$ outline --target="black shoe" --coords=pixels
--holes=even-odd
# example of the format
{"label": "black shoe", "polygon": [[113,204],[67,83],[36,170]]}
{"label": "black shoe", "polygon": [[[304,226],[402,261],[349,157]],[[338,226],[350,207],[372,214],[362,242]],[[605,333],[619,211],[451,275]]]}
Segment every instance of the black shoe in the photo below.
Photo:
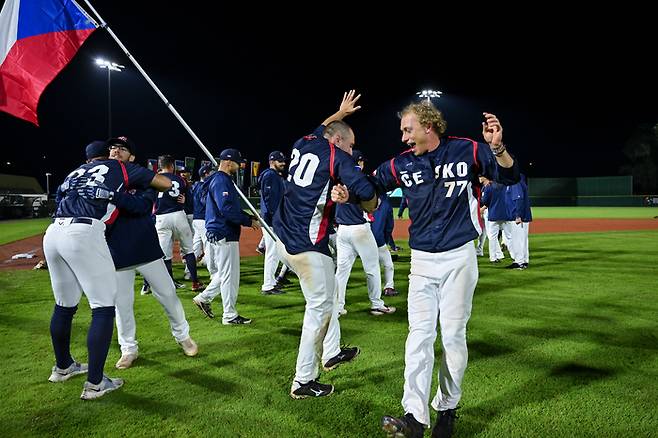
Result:
{"label": "black shoe", "polygon": [[148,283],[144,283],[141,289],[140,294],[143,295],[152,294],[150,286]]}
{"label": "black shoe", "polygon": [[329,384],[322,384],[314,380],[312,380],[304,384],[294,381],[291,390],[290,394],[292,398],[297,399],[301,399],[309,397],[323,397],[332,394],[334,390],[334,386]]}
{"label": "black shoe", "polygon": [[252,320],[238,315],[238,316],[227,322],[223,322],[223,325],[240,325],[249,324],[253,321]]}
{"label": "black shoe", "polygon": [[384,416],[381,421],[382,430],[387,433],[388,437],[403,438],[401,437],[412,438],[422,438],[424,434],[424,426],[416,420],[412,413],[408,413],[401,418],[397,418],[389,416]]}
{"label": "black shoe", "polygon": [[527,269],[529,265],[528,263],[523,263],[522,266],[523,268]]}
{"label": "black shoe", "polygon": [[186,287],[185,284],[178,282],[174,280],[174,284],[177,289],[181,289]]}
{"label": "black shoe", "polygon": [[522,265],[524,264],[513,263],[507,266],[506,265],[506,269],[515,269],[522,270],[526,268]]}
{"label": "black shoe", "polygon": [[449,438],[453,435],[455,424],[455,420],[458,418],[456,414],[456,409],[450,409],[438,412],[437,420],[431,434],[431,438]]}
{"label": "black shoe", "polygon": [[261,291],[261,294],[266,295],[279,295],[287,293],[277,288],[274,288],[266,291]]}
{"label": "black shoe", "polygon": [[207,317],[212,318],[214,318],[214,314],[212,311],[210,303],[207,303],[200,300],[197,301],[196,297],[192,299],[194,303]]}
{"label": "black shoe", "polygon": [[399,294],[394,288],[385,288],[383,292],[383,295],[388,296],[395,296]]}
{"label": "black shoe", "polygon": [[282,277],[278,276],[276,279],[277,284],[277,288],[285,286],[291,284],[291,281],[284,277]]}
{"label": "black shoe", "polygon": [[323,368],[326,372],[334,369],[340,365],[341,363],[345,363],[351,361],[359,355],[360,351],[359,347],[345,347],[341,349],[339,354],[330,359],[324,364]]}

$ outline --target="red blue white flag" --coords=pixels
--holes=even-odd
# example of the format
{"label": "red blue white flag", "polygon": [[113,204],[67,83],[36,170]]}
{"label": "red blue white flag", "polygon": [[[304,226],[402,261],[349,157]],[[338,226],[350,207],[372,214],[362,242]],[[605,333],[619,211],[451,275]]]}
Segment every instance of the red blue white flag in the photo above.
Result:
{"label": "red blue white flag", "polygon": [[0,15],[0,110],[38,125],[37,106],[44,89],[70,61],[84,42],[98,26],[74,0],[6,0]]}

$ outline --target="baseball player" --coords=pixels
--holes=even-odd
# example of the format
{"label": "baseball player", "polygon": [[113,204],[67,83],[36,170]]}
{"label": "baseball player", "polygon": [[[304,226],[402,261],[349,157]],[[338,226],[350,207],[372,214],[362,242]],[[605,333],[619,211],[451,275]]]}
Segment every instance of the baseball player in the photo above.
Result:
{"label": "baseball player", "polygon": [[529,225],[532,219],[527,185],[525,181],[525,176],[521,174],[521,180],[516,184],[507,187],[505,194],[506,202],[510,213],[510,217],[515,219],[509,222],[510,234],[510,253],[514,260],[514,262],[505,268],[523,270],[528,267],[529,256],[528,239]]}
{"label": "baseball player", "polygon": [[[410,104],[400,112],[402,139],[411,149],[380,165],[375,174],[377,181],[386,191],[400,186],[407,199],[411,224],[409,228],[411,255],[408,301],[409,332],[405,348],[405,379],[402,403],[405,413],[401,418],[383,416],[382,427],[387,434],[408,437],[422,437],[424,429],[430,425],[429,402],[434,361],[434,343],[439,322],[443,354],[438,378],[439,386],[431,406],[439,412],[432,436],[450,437],[453,431],[457,405],[461,397],[461,385],[467,362],[466,325],[470,316],[473,293],[478,279],[477,261],[473,241],[481,231],[478,218],[479,174],[510,184],[518,181],[518,169],[502,142],[502,126],[494,114],[484,113],[483,134],[488,145],[464,138],[443,136],[447,125],[441,113],[429,102]],[[339,185],[331,195],[338,202],[342,202],[350,193]]]}
{"label": "baseball player", "polygon": [[[285,168],[286,162],[286,157],[281,151],[274,151],[269,154],[269,168],[259,175],[260,191],[260,202],[261,214],[266,223],[271,227],[274,214],[279,207],[285,189],[284,180],[282,174]],[[275,275],[279,260],[277,253],[275,242],[266,230],[262,230],[263,234],[265,252],[264,263],[264,280],[261,290],[263,295],[278,295],[285,292],[278,288]]]}
{"label": "baseball player", "polygon": [[[119,216],[107,233],[106,237],[116,270],[117,286],[116,309],[116,321],[118,337],[122,355],[115,366],[119,369],[129,368],[138,356],[138,343],[136,339],[136,326],[133,308],[134,304],[134,288],[135,272],[138,271],[150,284],[155,297],[164,309],[169,321],[172,334],[187,356],[195,356],[199,348],[189,334],[189,327],[182,304],[176,294],[176,289],[164,263],[156,229],[151,218],[151,213],[158,194],[151,188],[144,190],[132,190],[128,193],[96,191],[90,195],[106,199],[119,208]],[[111,159],[119,160],[125,163],[133,162],[135,158],[135,145],[127,136],[108,139]]]}
{"label": "baseball player", "polygon": [[358,347],[340,349],[340,329],[335,309],[336,301],[334,264],[328,248],[328,231],[333,213],[333,203],[330,198],[331,187],[339,179],[352,190],[354,202],[361,202],[366,210],[373,211],[376,201],[374,188],[355,166],[351,156],[335,146],[350,147],[354,144],[354,132],[342,119],[360,108],[355,105],[359,98],[353,90],[344,95],[338,111],[327,119],[309,135],[298,140],[293,147],[284,197],[281,205],[274,217],[274,229],[280,239],[277,243],[279,257],[297,273],[306,303],[295,375],[290,394],[294,399],[328,396],[334,391],[333,385],[318,383],[320,356],[322,356],[324,370],[329,370],[353,359],[360,353]]}
{"label": "baseball player", "polygon": [[213,251],[213,255],[218,271],[212,276],[211,281],[205,290],[192,298],[195,304],[208,318],[215,318],[211,308],[211,302],[221,292],[223,307],[222,324],[227,325],[237,325],[250,324],[253,320],[241,316],[237,313],[236,306],[240,277],[239,254],[239,242],[241,226],[249,226],[256,230],[260,229],[260,225],[257,220],[242,210],[238,193],[233,183],[231,176],[237,173],[241,163],[245,162],[237,149],[226,149],[221,152],[220,157],[219,171],[214,174],[207,180],[208,188],[206,203],[205,225],[207,230],[206,234],[209,244],[209,251]]}
{"label": "baseball player", "polygon": [[[105,142],[95,141],[86,147],[87,164],[82,165],[67,176],[61,189],[61,195],[53,223],[48,228],[44,237],[44,252],[47,262],[56,304],[52,316],[50,330],[56,363],[49,378],[50,382],[62,382],[78,374],[87,373],[87,380],[84,384],[81,398],[87,400],[97,398],[122,386],[124,380],[110,378],[104,375],[103,370],[113,332],[117,283],[112,259],[105,237],[106,223],[111,224],[116,218],[119,210],[106,199],[86,199],[87,188],[122,193],[128,186],[144,189],[150,186],[160,190],[171,188],[171,180],[135,165],[108,159],[108,149]],[[89,366],[76,362],[70,355],[70,342],[72,321],[83,291],[91,307],[92,317],[87,339]]]}
{"label": "baseball player", "polygon": [[194,198],[193,223],[194,236],[193,239],[193,251],[198,261],[202,256],[211,277],[217,270],[216,265],[212,256],[212,251],[208,251],[208,245],[206,236],[205,217],[206,202],[208,187],[205,181],[216,171],[209,165],[204,165],[199,170],[200,181],[196,183],[193,187],[192,193]]}
{"label": "baseball player", "polygon": [[490,180],[483,176],[484,186],[482,194],[482,204],[487,207],[486,212],[487,218],[486,231],[489,242],[489,258],[491,263],[500,263],[504,258],[504,254],[500,245],[498,236],[501,231],[508,234],[511,232],[508,223],[510,215],[505,198],[506,186]]}
{"label": "baseball player", "polygon": [[[353,263],[358,255],[361,260],[366,276],[368,293],[370,301],[370,313],[377,316],[394,313],[397,308],[386,306],[381,297],[382,293],[378,246],[371,229],[371,225],[367,220],[367,215],[358,204],[345,203],[336,205],[336,221],[338,225],[336,245],[337,252],[336,287],[338,306],[338,313],[342,315],[346,314],[345,303],[346,289]],[[353,155],[351,147],[345,149],[341,148],[348,154]],[[363,154],[358,150],[358,158],[363,158]],[[361,172],[362,168],[357,165],[356,169]]]}
{"label": "baseball player", "polygon": [[376,210],[372,214],[371,229],[378,248],[379,263],[384,272],[384,286],[383,295],[388,296],[396,296],[398,293],[394,286],[394,266],[391,254],[387,245],[387,240],[386,236],[390,236],[394,226],[393,209],[385,192],[379,195],[380,203]]}
{"label": "baseball player", "polygon": [[165,262],[168,271],[173,278],[172,264],[174,239],[179,240],[181,249],[184,254],[184,260],[189,270],[192,281],[192,291],[202,290],[203,285],[199,282],[197,277],[196,258],[194,254],[192,244],[193,236],[184,207],[184,203],[180,202],[179,197],[187,192],[187,182],[179,176],[174,174],[175,160],[169,155],[159,156],[158,168],[160,173],[172,180],[172,188],[165,192],[161,192],[158,196],[155,208],[156,222],[155,224],[161,247],[165,255]]}

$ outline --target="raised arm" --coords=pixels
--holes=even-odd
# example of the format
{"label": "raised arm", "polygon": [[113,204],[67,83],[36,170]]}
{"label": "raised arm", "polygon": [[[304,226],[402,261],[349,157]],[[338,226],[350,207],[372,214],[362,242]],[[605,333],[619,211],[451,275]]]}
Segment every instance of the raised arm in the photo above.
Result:
{"label": "raised arm", "polygon": [[341,103],[338,111],[332,115],[327,118],[322,124],[322,125],[326,126],[332,122],[336,121],[341,120],[345,117],[353,113],[361,108],[361,106],[355,106],[356,102],[358,101],[361,96],[360,94],[355,96],[355,90],[350,90],[349,92],[345,92]]}
{"label": "raised arm", "polygon": [[503,129],[501,123],[494,114],[485,112],[483,114],[485,118],[485,122],[482,122],[482,133],[485,140],[490,146],[498,164],[504,168],[509,168],[513,166],[514,160],[507,151],[502,139],[503,137]]}

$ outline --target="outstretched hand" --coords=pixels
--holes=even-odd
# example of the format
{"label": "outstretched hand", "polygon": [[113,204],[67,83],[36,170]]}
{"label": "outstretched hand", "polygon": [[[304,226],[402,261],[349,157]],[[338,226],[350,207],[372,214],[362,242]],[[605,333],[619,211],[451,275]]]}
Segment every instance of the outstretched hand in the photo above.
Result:
{"label": "outstretched hand", "polygon": [[355,96],[355,90],[350,90],[349,92],[345,92],[341,103],[339,109],[340,112],[344,113],[344,115],[349,115],[353,113],[361,108],[361,106],[355,106],[356,102],[361,98],[361,94]]}
{"label": "outstretched hand", "polygon": [[499,146],[502,144],[503,130],[502,126],[500,122],[497,117],[493,114],[485,112],[483,114],[485,118],[485,122],[482,122],[482,133],[485,141],[489,144],[495,146]]}

